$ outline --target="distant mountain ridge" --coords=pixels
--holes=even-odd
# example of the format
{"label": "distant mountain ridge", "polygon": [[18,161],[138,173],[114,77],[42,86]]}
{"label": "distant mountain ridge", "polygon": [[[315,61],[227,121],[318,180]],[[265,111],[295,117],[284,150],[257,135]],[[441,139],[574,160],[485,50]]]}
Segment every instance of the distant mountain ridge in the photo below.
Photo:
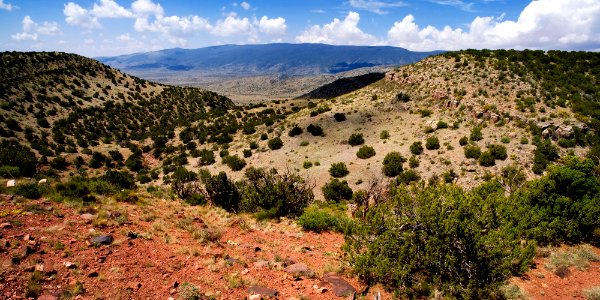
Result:
{"label": "distant mountain ridge", "polygon": [[208,76],[242,77],[249,76],[276,75],[291,76],[309,76],[338,73],[366,67],[405,65],[416,62],[426,57],[441,52],[413,52],[402,48],[387,46],[338,46],[322,44],[296,44],[279,43],[275,44],[245,45],[228,45],[216,46],[194,49],[183,49],[179,48],[111,57],[99,57],[98,60],[108,65],[144,78],[149,77],[155,78],[159,75],[166,78],[182,75],[181,73]]}

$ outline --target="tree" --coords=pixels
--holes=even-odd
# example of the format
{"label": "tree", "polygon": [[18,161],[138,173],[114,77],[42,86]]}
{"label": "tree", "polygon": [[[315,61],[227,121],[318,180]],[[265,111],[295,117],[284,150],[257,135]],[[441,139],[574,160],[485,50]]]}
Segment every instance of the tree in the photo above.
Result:
{"label": "tree", "polygon": [[29,147],[25,146],[14,140],[3,140],[0,144],[0,165],[5,166],[10,166],[19,168],[19,173],[12,176],[18,176],[20,175],[29,177],[33,177],[37,173],[38,162],[34,152]]}
{"label": "tree", "polygon": [[357,152],[357,157],[363,159],[367,159],[372,157],[376,155],[376,153],[373,147],[364,145],[365,146],[361,146]]}
{"label": "tree", "polygon": [[410,147],[410,152],[415,155],[420,155],[423,151],[423,146],[421,142],[420,141],[418,142],[414,142]]}
{"label": "tree", "polygon": [[294,126],[288,133],[289,136],[292,137],[302,134],[303,132],[302,128],[301,128],[298,126]]}
{"label": "tree", "polygon": [[362,134],[360,133],[352,133],[348,140],[348,144],[352,146],[355,146],[360,145],[364,143],[364,139]]}
{"label": "tree", "polygon": [[403,170],[402,164],[407,160],[398,152],[389,152],[384,158],[383,163],[383,172],[386,176],[390,177],[394,177],[399,175]]}
{"label": "tree", "polygon": [[347,181],[341,181],[334,177],[330,182],[326,184],[322,187],[322,191],[325,199],[332,202],[339,202],[342,200],[348,200],[352,199],[353,191],[348,185]]}
{"label": "tree", "polygon": [[333,163],[330,167],[329,172],[331,176],[335,178],[339,178],[344,177],[349,174],[349,170],[347,169],[346,164],[342,162],[337,162],[339,163]]}
{"label": "tree", "polygon": [[472,141],[478,141],[483,139],[482,129],[480,126],[476,126],[471,130],[470,139]]}
{"label": "tree", "polygon": [[201,176],[202,181],[204,184],[204,192],[208,201],[213,205],[219,206],[229,212],[233,212],[235,213],[239,211],[239,204],[241,199],[241,195],[234,182],[228,178],[225,172],[221,172],[217,175],[212,176],[208,174]]}
{"label": "tree", "polygon": [[427,138],[425,147],[429,150],[435,150],[440,148],[440,145],[439,140],[436,135],[431,137]]}
{"label": "tree", "polygon": [[320,127],[322,126],[316,125],[311,124],[307,126],[307,131],[313,135],[314,136],[323,136],[323,129]]}
{"label": "tree", "polygon": [[269,140],[268,143],[268,147],[272,150],[277,150],[283,147],[283,142],[280,137],[276,137],[274,138]]}

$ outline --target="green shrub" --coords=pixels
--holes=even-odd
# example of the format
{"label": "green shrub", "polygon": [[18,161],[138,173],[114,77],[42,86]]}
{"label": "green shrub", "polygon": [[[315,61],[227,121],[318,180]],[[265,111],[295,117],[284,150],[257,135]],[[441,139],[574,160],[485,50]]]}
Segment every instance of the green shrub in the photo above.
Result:
{"label": "green shrub", "polygon": [[440,146],[439,139],[436,137],[438,136],[432,136],[426,139],[426,146],[425,144],[426,149],[431,150],[435,150],[440,148]]}
{"label": "green shrub", "polygon": [[274,138],[269,140],[268,143],[268,147],[272,150],[277,150],[283,147],[283,142],[280,137],[276,137]]}
{"label": "green shrub", "polygon": [[575,139],[566,139],[562,138],[558,140],[558,145],[563,148],[572,148],[576,147],[577,143]]}
{"label": "green shrub", "polygon": [[465,137],[461,137],[459,140],[459,144],[460,146],[464,146],[468,144],[468,139],[465,135]]}
{"label": "green shrub", "polygon": [[501,160],[505,160],[508,156],[506,147],[503,145],[492,144],[488,146],[488,150],[492,155],[495,159]]}
{"label": "green shrub", "polygon": [[362,134],[360,133],[352,133],[348,140],[348,144],[352,146],[355,146],[360,145],[364,143],[364,139]]}
{"label": "green shrub", "polygon": [[236,155],[230,156],[223,157],[223,161],[231,170],[235,171],[239,171],[243,169],[246,165],[246,161],[238,156]]}
{"label": "green shrub", "polygon": [[247,158],[252,156],[252,150],[250,149],[245,149],[244,148],[243,153],[244,158]]}
{"label": "green shrub", "polygon": [[305,230],[319,233],[321,232],[328,231],[343,232],[345,227],[351,222],[346,215],[346,206],[342,204],[328,204],[326,205],[317,205],[319,206],[312,205],[307,208],[301,216],[297,219],[297,223]]}
{"label": "green shrub", "polygon": [[418,141],[420,142],[413,142],[415,143],[411,144],[410,149],[409,147],[411,153],[414,155],[418,155],[422,154],[423,150],[423,147],[422,142]]}
{"label": "green shrub", "polygon": [[50,165],[53,169],[58,170],[65,170],[68,168],[69,164],[63,156],[57,156],[51,161]]}
{"label": "green shrub", "polygon": [[293,137],[302,134],[303,132],[302,128],[299,127],[299,126],[295,126],[288,132],[288,136]]}
{"label": "green shrub", "polygon": [[290,172],[279,174],[274,168],[268,171],[264,169],[249,167],[245,173],[246,181],[242,183],[243,188],[242,197],[240,204],[240,211],[257,213],[259,218],[297,217],[301,215],[306,207],[313,202],[314,196],[312,191],[313,186],[298,175]]}
{"label": "green shrub", "polygon": [[506,144],[510,143],[510,138],[506,137],[502,137],[501,140],[502,143]]}
{"label": "green shrub", "polygon": [[415,168],[419,167],[420,163],[418,158],[414,155],[410,157],[409,162],[409,167],[411,168]]}
{"label": "green shrub", "polygon": [[202,149],[199,153],[199,157],[198,164],[201,166],[205,166],[210,165],[215,163],[215,159],[214,152],[210,150],[206,149]]}
{"label": "green shrub", "polygon": [[415,170],[406,170],[399,174],[396,179],[397,183],[402,184],[408,184],[412,182],[416,182],[420,180],[421,178]]}
{"label": "green shrub", "polygon": [[13,166],[0,166],[0,177],[6,178],[10,178],[19,177],[20,175],[20,171],[19,167]]}
{"label": "green shrub", "polygon": [[261,140],[266,140],[268,139],[268,135],[266,133],[262,133],[260,137]]}
{"label": "green shrub", "polygon": [[470,145],[472,146],[468,146],[464,147],[464,154],[466,158],[470,158],[477,159],[481,156],[481,151],[480,147],[475,145]]}
{"label": "green shrub", "polygon": [[346,117],[344,113],[335,113],[334,116],[334,118],[337,122],[341,122],[346,120]]}
{"label": "green shrub", "polygon": [[322,188],[322,190],[325,200],[332,202],[339,202],[343,200],[348,200],[352,199],[353,191],[348,185],[347,181],[341,181],[334,177],[329,183],[325,184]]}
{"label": "green shrub", "polygon": [[34,152],[29,147],[21,145],[21,144],[14,140],[5,140],[7,139],[1,141],[0,146],[0,166],[10,166],[19,168],[20,176],[33,177],[37,171],[38,162]]}
{"label": "green shrub", "polygon": [[432,113],[432,111],[428,109],[422,109],[418,110],[418,111],[423,118],[430,116]]}
{"label": "green shrub", "polygon": [[219,152],[219,156],[222,158],[229,156],[229,151],[226,149],[224,149]]}
{"label": "green shrub", "polygon": [[523,136],[520,140],[520,144],[528,144],[529,142],[528,138],[524,137]]}
{"label": "green shrub", "polygon": [[380,139],[388,139],[390,136],[389,131],[387,130],[382,130],[380,133]]}
{"label": "green shrub", "polygon": [[493,155],[488,151],[482,152],[478,160],[479,165],[486,167],[494,166],[495,164],[495,159]]}
{"label": "green shrub", "polygon": [[356,157],[363,159],[367,159],[372,157],[376,155],[376,153],[373,147],[364,145],[366,146],[361,146],[356,155],[358,156]]}
{"label": "green shrub", "polygon": [[459,176],[453,171],[455,170],[450,169],[442,174],[442,179],[443,179],[445,183],[451,183]]}
{"label": "green shrub", "polygon": [[250,149],[254,150],[258,149],[259,146],[257,142],[255,141],[253,141],[249,143],[249,145]]}
{"label": "green shrub", "polygon": [[41,193],[39,188],[37,184],[35,183],[23,183],[25,184],[20,184],[16,186],[14,193],[18,195],[22,196],[28,199],[37,199],[41,197]]}
{"label": "green shrub", "polygon": [[207,201],[214,205],[222,208],[229,212],[239,212],[239,205],[241,198],[240,192],[233,181],[227,177],[226,172],[221,172],[218,174],[213,176],[209,174],[200,177],[204,185],[206,198]]}
{"label": "green shrub", "polygon": [[133,175],[125,170],[121,171],[109,170],[101,178],[101,179],[122,189],[131,189],[135,187],[135,183]]}
{"label": "green shrub", "polygon": [[335,178],[339,178],[344,177],[349,174],[349,170],[347,168],[346,164],[342,162],[337,162],[339,163],[333,163],[330,168],[329,171],[330,175]]}
{"label": "green shrub", "polygon": [[482,128],[479,126],[475,126],[477,127],[472,128],[470,136],[470,140],[473,141],[478,141],[483,139]]}
{"label": "green shrub", "polygon": [[390,177],[394,177],[399,175],[403,170],[402,164],[407,160],[398,152],[393,151],[389,153],[384,157],[383,164],[383,172],[386,176]]}
{"label": "green shrub", "polygon": [[322,126],[316,125],[311,124],[307,126],[307,131],[313,135],[314,136],[323,136],[323,129],[320,127]]}
{"label": "green shrub", "polygon": [[308,169],[312,167],[313,165],[313,163],[309,161],[304,161],[303,166],[304,169]]}
{"label": "green shrub", "polygon": [[444,129],[449,127],[447,123],[445,121],[439,120],[441,121],[438,121],[437,125],[437,129]]}
{"label": "green shrub", "polygon": [[559,154],[557,146],[552,145],[551,141],[547,140],[543,140],[538,143],[536,149],[534,153],[534,163],[532,169],[535,174],[542,174],[550,162],[554,161],[559,158]]}

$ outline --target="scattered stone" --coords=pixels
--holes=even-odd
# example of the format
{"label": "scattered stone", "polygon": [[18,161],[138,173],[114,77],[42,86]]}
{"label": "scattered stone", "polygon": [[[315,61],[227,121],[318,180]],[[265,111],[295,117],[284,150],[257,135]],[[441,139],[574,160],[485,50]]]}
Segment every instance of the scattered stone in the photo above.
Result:
{"label": "scattered stone", "polygon": [[44,294],[37,298],[39,300],[57,300],[58,298],[56,296],[47,294]]}
{"label": "scattered stone", "polygon": [[47,179],[43,178],[45,179],[40,179],[38,182],[38,184],[42,184],[47,183]]}
{"label": "scattered stone", "polygon": [[71,262],[65,262],[63,263],[66,268],[69,269],[76,269],[77,267],[77,265]]}
{"label": "scattered stone", "polygon": [[296,263],[286,267],[285,271],[291,275],[297,277],[310,277],[314,276],[314,271],[309,268],[306,264],[300,263]]}
{"label": "scattered stone", "polygon": [[7,187],[14,187],[16,185],[16,181],[14,179],[12,180],[7,181],[6,186]]}
{"label": "scattered stone", "polygon": [[113,236],[111,235],[101,235],[95,237],[90,240],[91,244],[95,246],[104,245],[110,245],[114,240]]}
{"label": "scattered stone", "polygon": [[269,288],[258,286],[251,286],[248,290],[249,295],[249,299],[256,299],[269,298],[273,297],[273,298],[277,297],[278,293],[278,291]]}
{"label": "scattered stone", "polygon": [[133,231],[128,231],[126,235],[128,238],[132,239],[136,239],[140,237],[140,234],[137,233]]}
{"label": "scattered stone", "polygon": [[136,290],[140,288],[141,288],[142,284],[139,282],[132,282],[128,284],[128,289],[135,290]]}
{"label": "scattered stone", "polygon": [[556,139],[569,139],[573,138],[575,133],[574,130],[573,126],[565,125],[561,125],[555,130],[554,135]]}
{"label": "scattered stone", "polygon": [[93,271],[89,272],[87,276],[91,278],[95,278],[99,276],[99,274],[97,270],[91,270]]}
{"label": "scattered stone", "polygon": [[230,258],[226,258],[225,260],[227,264],[232,265],[236,263],[239,263],[239,260],[238,259],[229,257]]}
{"label": "scattered stone", "polygon": [[44,271],[44,265],[42,264],[36,264],[35,267],[35,271],[42,272]]}
{"label": "scattered stone", "polygon": [[27,256],[33,254],[37,251],[36,247],[31,246],[27,246],[24,250],[23,252],[23,256]]}
{"label": "scattered stone", "polygon": [[269,266],[269,262],[265,260],[259,260],[255,262],[254,265],[255,268],[265,268]]}
{"label": "scattered stone", "polygon": [[8,229],[13,227],[11,223],[5,222],[7,223],[4,223],[0,224],[0,229]]}
{"label": "scattered stone", "polygon": [[328,273],[323,276],[323,281],[331,284],[334,294],[339,297],[345,297],[356,293],[356,289],[344,279],[340,276],[334,273]]}
{"label": "scattered stone", "polygon": [[80,216],[80,217],[83,221],[87,223],[91,223],[96,217],[95,215],[89,213],[85,213],[81,215]]}

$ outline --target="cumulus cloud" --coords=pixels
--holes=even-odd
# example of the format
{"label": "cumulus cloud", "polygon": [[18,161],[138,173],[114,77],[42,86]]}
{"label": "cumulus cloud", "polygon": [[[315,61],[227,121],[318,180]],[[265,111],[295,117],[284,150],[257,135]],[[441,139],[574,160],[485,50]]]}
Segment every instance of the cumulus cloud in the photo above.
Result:
{"label": "cumulus cloud", "polygon": [[79,26],[90,29],[96,28],[100,28],[101,26],[96,17],[91,14],[89,10],[85,9],[77,4],[72,2],[69,2],[64,6],[63,13],[66,16],[65,20],[68,24],[73,25]]}
{"label": "cumulus cloud", "polygon": [[378,43],[377,38],[364,32],[358,27],[358,22],[361,20],[359,14],[355,12],[349,12],[343,21],[336,18],[331,22],[322,26],[316,25],[312,26],[296,37],[296,42],[307,43],[319,43],[351,45],[365,45]]}
{"label": "cumulus cloud", "polygon": [[223,20],[219,20],[215,23],[214,28],[210,31],[214,35],[226,37],[238,35],[250,35],[255,33],[255,27],[249,19],[245,17],[243,18],[238,18],[236,14],[230,14]]}
{"label": "cumulus cloud", "polygon": [[12,4],[8,3],[4,3],[4,1],[2,0],[0,0],[0,9],[5,9],[3,10],[11,11],[15,8]]}
{"label": "cumulus cloud", "polygon": [[118,4],[113,0],[100,0],[100,3],[94,3],[93,7],[90,13],[96,17],[101,18],[128,18],[133,16],[132,12],[123,7]]}
{"label": "cumulus cloud", "polygon": [[210,30],[212,27],[206,19],[196,16],[185,17],[173,16],[165,17],[158,15],[152,23],[146,18],[138,18],[135,22],[134,29],[139,32],[152,32],[160,34],[170,42],[179,45],[185,45],[187,41],[185,38],[200,30]]}
{"label": "cumulus cloud", "polygon": [[38,40],[38,35],[56,35],[61,32],[59,28],[57,23],[53,22],[45,22],[41,25],[32,20],[30,16],[26,16],[22,21],[22,31],[11,36],[13,40],[21,41],[30,40],[34,41]]}
{"label": "cumulus cloud", "polygon": [[244,10],[249,10],[251,7],[251,5],[247,2],[241,2],[240,5]]}
{"label": "cumulus cloud", "polygon": [[388,32],[388,43],[413,50],[452,50],[470,48],[508,48],[521,49],[525,48],[538,49],[600,49],[600,2],[593,0],[538,0],[530,3],[521,13],[517,20],[504,20],[502,16],[498,18],[490,17],[476,17],[466,30],[446,26],[442,30],[432,26],[420,27],[416,24],[413,16],[409,15],[400,21],[394,23]]}
{"label": "cumulus cloud", "polygon": [[137,0],[132,3],[131,7],[134,14],[139,17],[146,17],[152,15],[160,16],[164,15],[164,11],[161,5],[153,2],[152,0]]}
{"label": "cumulus cloud", "polygon": [[391,2],[387,1],[371,0],[350,0],[349,3],[353,8],[370,11],[374,13],[382,15],[390,12],[383,9],[387,8],[402,7],[408,5],[401,1],[395,1]]}
{"label": "cumulus cloud", "polygon": [[[442,5],[451,6],[456,7],[460,9],[468,12],[472,12],[474,3],[472,2],[467,3],[461,0],[430,0],[430,2]],[[484,0],[484,2],[492,2],[496,0],[494,0]]]}
{"label": "cumulus cloud", "polygon": [[264,33],[268,35],[277,36],[282,36],[286,34],[287,29],[286,20],[281,17],[270,19],[264,15],[260,20],[258,24],[259,30]]}

